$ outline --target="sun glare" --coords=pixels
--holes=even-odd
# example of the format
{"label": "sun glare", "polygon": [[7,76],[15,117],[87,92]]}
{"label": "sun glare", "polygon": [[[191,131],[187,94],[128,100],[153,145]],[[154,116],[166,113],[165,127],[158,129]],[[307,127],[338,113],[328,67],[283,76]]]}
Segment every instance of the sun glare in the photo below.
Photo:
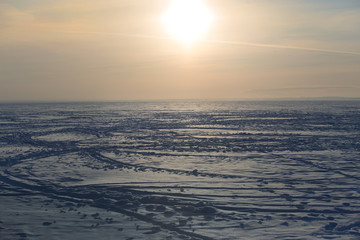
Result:
{"label": "sun glare", "polygon": [[168,31],[172,36],[181,41],[187,44],[190,44],[200,39],[201,36],[207,31],[210,26],[212,22],[214,17],[210,9],[206,5],[203,0],[172,0],[172,2],[168,8],[165,12],[162,19]]}

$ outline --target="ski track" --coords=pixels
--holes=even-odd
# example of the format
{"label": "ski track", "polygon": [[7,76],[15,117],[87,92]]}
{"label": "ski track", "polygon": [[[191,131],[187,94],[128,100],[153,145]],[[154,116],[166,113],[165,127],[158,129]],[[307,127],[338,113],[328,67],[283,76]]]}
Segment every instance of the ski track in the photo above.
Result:
{"label": "ski track", "polygon": [[[360,211],[359,163],[360,143],[360,102],[304,102],[278,103],[212,102],[187,102],[148,103],[64,104],[0,104],[0,200],[11,197],[25,199],[36,196],[83,205],[118,213],[156,226],[146,233],[155,237],[164,231],[173,239],[360,239],[360,224],[358,218]],[[0,217],[0,234],[4,229],[5,217]],[[21,232],[7,233],[6,237],[23,236]]]}

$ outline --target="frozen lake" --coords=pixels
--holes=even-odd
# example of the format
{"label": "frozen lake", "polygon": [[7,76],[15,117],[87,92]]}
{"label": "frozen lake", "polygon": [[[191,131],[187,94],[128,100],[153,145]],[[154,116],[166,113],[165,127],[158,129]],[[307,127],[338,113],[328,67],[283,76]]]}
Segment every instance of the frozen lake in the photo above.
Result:
{"label": "frozen lake", "polygon": [[223,102],[197,101],[170,101],[164,102],[74,103],[0,104],[0,239],[267,239],[360,239],[360,101]]}

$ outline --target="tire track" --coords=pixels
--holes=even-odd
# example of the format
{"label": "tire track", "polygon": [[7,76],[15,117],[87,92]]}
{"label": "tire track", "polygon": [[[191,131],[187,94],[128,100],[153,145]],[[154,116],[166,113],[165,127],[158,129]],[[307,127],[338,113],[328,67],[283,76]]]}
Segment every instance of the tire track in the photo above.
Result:
{"label": "tire track", "polygon": [[[186,231],[177,227],[170,223],[170,224],[155,220],[150,217],[131,211],[125,209],[114,205],[110,205],[102,198],[102,194],[100,192],[91,199],[87,198],[89,195],[69,191],[64,188],[62,190],[58,190],[51,185],[45,186],[38,186],[29,184],[6,177],[3,173],[0,172],[0,181],[10,185],[24,189],[29,190],[36,193],[41,194],[50,198],[59,200],[63,200],[76,203],[85,203],[90,206],[99,208],[123,214],[130,217],[133,217],[141,221],[147,222],[157,226],[165,230],[171,231],[183,235],[187,236],[194,240],[198,239],[203,240],[212,240],[214,239],[203,235],[192,232]],[[6,174],[14,178],[14,176]],[[98,199],[102,199],[102,201],[96,200]],[[86,196],[86,198],[83,197]]]}

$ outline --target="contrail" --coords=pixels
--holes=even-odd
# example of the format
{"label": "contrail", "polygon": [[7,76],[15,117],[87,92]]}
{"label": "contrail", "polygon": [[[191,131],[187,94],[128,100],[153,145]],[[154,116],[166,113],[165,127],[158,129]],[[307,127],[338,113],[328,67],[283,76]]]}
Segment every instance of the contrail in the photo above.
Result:
{"label": "contrail", "polygon": [[226,41],[212,40],[208,40],[204,42],[206,42],[224,44],[237,45],[241,45],[257,47],[271,48],[282,49],[302,50],[308,51],[321,52],[328,53],[345,54],[356,55],[360,55],[360,52],[347,51],[339,50],[326,49],[316,48],[312,48],[293,46],[284,45],[266,44],[256,43],[246,42]]}
{"label": "contrail", "polygon": [[[220,44],[235,45],[239,45],[257,47],[265,48],[284,49],[297,50],[317,52],[328,53],[339,54],[356,55],[360,55],[360,52],[353,51],[337,50],[330,49],[314,48],[302,47],[285,45],[267,44],[247,42],[235,41],[212,40],[200,40],[200,42],[209,43]],[[136,34],[116,33],[103,32],[87,31],[62,31],[61,33],[85,34],[94,34],[109,35],[113,35],[125,37],[142,38],[150,39],[171,40],[177,40],[174,38],[149,35]]]}

